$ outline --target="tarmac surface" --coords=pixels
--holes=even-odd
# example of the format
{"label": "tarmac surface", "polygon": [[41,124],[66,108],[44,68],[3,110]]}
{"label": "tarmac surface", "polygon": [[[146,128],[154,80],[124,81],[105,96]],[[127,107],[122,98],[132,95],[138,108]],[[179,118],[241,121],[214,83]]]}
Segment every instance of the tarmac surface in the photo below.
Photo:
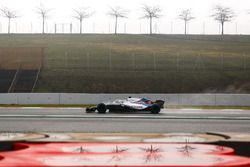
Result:
{"label": "tarmac surface", "polygon": [[2,107],[0,110],[0,132],[78,132],[91,133],[95,132],[111,133],[166,133],[176,132],[185,133],[211,132],[225,132],[250,133],[250,110],[244,110],[232,109],[216,110],[190,109],[163,109],[160,114],[155,115],[147,113],[108,113],[104,114],[92,113],[86,113],[84,108],[41,108],[37,107],[7,108]]}

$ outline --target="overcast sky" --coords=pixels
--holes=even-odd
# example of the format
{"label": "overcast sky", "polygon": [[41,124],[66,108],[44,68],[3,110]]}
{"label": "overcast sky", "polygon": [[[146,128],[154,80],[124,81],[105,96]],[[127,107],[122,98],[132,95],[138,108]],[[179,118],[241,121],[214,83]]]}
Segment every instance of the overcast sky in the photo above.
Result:
{"label": "overcast sky", "polygon": [[[65,23],[64,30],[65,33],[69,32],[69,23],[73,23],[73,31],[75,32],[79,31],[79,23],[72,17],[74,13],[72,9],[76,9],[80,7],[89,7],[89,10],[96,13],[88,19],[84,20],[83,32],[88,33],[112,33],[114,30],[114,19],[110,18],[107,14],[109,10],[109,7],[119,6],[129,11],[128,19],[119,19],[118,32],[123,33],[148,33],[149,29],[148,20],[139,19],[143,15],[141,8],[143,4],[158,6],[162,9],[162,16],[159,20],[154,20],[154,32],[158,33],[179,34],[184,33],[184,25],[182,21],[176,18],[181,10],[191,8],[196,19],[191,21],[188,26],[188,33],[193,34],[218,34],[219,30],[219,24],[210,17],[213,7],[218,4],[232,8],[237,16],[232,22],[225,25],[225,33],[232,34],[250,34],[250,8],[250,0],[0,0],[0,6],[9,8],[18,11],[19,18],[13,20],[11,26],[11,31],[14,33],[25,33],[29,32],[36,33],[41,33],[41,20],[35,12],[36,7],[41,3],[45,6],[52,9],[50,17],[47,21],[47,26],[46,31],[52,33],[54,32],[54,24],[57,23],[58,32],[62,32],[62,28],[61,23]],[[0,33],[4,33],[7,32],[7,19],[0,16]]]}

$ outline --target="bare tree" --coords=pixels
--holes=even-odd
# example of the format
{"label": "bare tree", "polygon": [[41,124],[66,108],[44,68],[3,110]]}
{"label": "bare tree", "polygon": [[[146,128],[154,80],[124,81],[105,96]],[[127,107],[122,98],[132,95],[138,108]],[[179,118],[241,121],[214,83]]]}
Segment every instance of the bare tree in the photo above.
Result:
{"label": "bare tree", "polygon": [[6,7],[3,7],[1,10],[3,17],[9,18],[8,19],[8,35],[10,33],[11,19],[17,18],[18,17],[16,13],[17,12]]}
{"label": "bare tree", "polygon": [[117,30],[118,18],[127,18],[127,14],[128,12],[120,7],[118,7],[112,8],[111,6],[110,11],[108,14],[109,16],[110,14],[110,16],[115,18],[115,34],[117,34]]}
{"label": "bare tree", "polygon": [[84,7],[77,9],[73,9],[75,13],[75,15],[73,17],[78,20],[79,20],[80,24],[80,34],[82,34],[82,27],[83,19],[88,18],[93,15],[93,11],[92,13],[88,11],[88,8],[82,8]]}
{"label": "bare tree", "polygon": [[185,9],[187,10],[182,10],[179,15],[178,18],[184,21],[185,27],[185,31],[184,32],[186,36],[187,33],[187,23],[191,20],[196,18],[192,16],[192,14],[191,9]]}
{"label": "bare tree", "polygon": [[41,6],[38,6],[36,11],[39,16],[40,14],[40,16],[42,19],[42,34],[46,33],[45,32],[45,22],[48,17],[49,17],[48,13],[52,10],[47,8],[42,4],[39,5]]}
{"label": "bare tree", "polygon": [[142,7],[143,13],[144,11],[144,16],[141,18],[144,18],[149,19],[150,23],[149,26],[150,24],[150,34],[152,34],[152,24],[153,18],[157,18],[156,19],[161,17],[160,12],[162,11],[159,7],[155,6],[149,6],[145,5]]}
{"label": "bare tree", "polygon": [[224,7],[220,5],[217,5],[214,9],[214,14],[210,16],[212,17],[221,24],[221,35],[224,35],[224,25],[226,22],[230,22],[235,16],[235,15],[232,9],[227,7]]}

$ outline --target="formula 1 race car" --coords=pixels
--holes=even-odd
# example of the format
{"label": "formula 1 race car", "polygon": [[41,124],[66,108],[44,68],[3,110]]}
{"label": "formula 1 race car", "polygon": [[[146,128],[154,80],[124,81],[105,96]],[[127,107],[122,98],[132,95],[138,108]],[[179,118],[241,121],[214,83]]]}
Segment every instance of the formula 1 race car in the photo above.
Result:
{"label": "formula 1 race car", "polygon": [[95,112],[97,109],[98,113],[106,113],[107,110],[109,110],[109,112],[126,112],[145,111],[149,111],[153,114],[158,114],[160,111],[162,107],[163,109],[164,101],[162,100],[157,100],[154,102],[145,98],[133,98],[129,97],[129,98],[121,100],[119,99],[109,102],[107,102],[101,103],[94,107],[86,108],[86,112],[88,113]]}

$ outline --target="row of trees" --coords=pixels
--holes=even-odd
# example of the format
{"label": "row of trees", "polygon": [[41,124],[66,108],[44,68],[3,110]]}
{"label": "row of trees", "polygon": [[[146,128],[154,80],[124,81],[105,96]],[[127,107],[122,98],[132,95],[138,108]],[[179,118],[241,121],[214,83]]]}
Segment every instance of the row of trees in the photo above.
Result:
{"label": "row of trees", "polygon": [[1,11],[4,18],[5,16],[8,20],[8,33],[10,33],[10,25],[11,19],[17,18],[18,17],[16,13],[16,11],[14,11],[8,8],[5,7],[1,9]]}
{"label": "row of trees", "polygon": [[[226,7],[218,5],[213,9],[213,14],[210,16],[212,17],[221,24],[221,35],[224,35],[224,27],[226,22],[229,22],[236,16],[231,8]],[[142,8],[143,15],[140,19],[148,19],[149,21],[149,28],[150,32],[148,33],[152,34],[153,19],[157,19],[163,16],[161,15],[162,9],[156,6],[152,6],[144,5]],[[118,20],[120,18],[127,18],[128,14],[128,11],[120,7],[114,7],[116,8],[111,7],[109,12],[107,14],[115,19],[115,34],[117,34],[117,30]],[[80,8],[78,9],[73,9],[74,11],[74,15],[73,17],[79,21],[80,25],[80,35],[82,32],[83,19],[85,19],[91,17],[94,13],[95,12],[90,12],[88,8]],[[41,5],[36,8],[36,13],[41,17],[42,21],[42,32],[44,35],[45,31],[45,23],[46,19],[48,19],[51,9],[45,7],[44,5],[40,4]],[[178,16],[178,18],[184,21],[184,33],[186,36],[187,32],[187,26],[188,22],[194,19],[196,19],[195,18],[192,13],[191,9],[184,9],[186,10],[182,10]],[[10,33],[11,18],[12,19],[19,17],[15,11],[5,7],[1,8],[2,16],[7,18],[8,20],[8,33]]]}

